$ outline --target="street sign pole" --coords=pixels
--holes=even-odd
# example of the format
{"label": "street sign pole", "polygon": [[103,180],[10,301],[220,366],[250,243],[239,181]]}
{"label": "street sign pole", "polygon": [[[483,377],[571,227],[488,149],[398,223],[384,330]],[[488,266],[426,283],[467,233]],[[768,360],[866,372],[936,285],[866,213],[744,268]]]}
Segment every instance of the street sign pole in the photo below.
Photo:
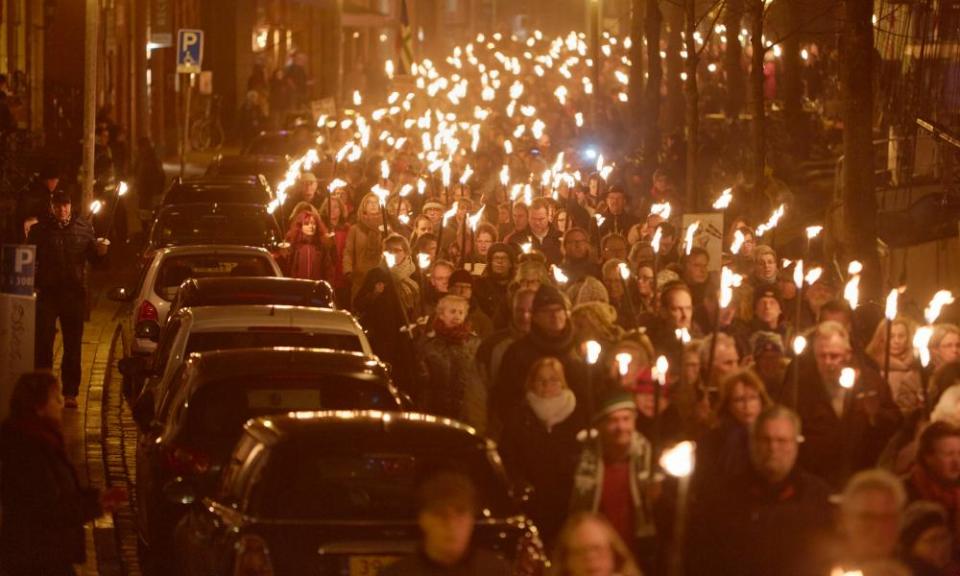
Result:
{"label": "street sign pole", "polygon": [[204,34],[202,30],[190,29],[182,29],[178,31],[177,54],[177,71],[182,77],[181,87],[185,84],[186,94],[184,104],[184,112],[181,130],[180,163],[180,176],[183,177],[185,172],[186,156],[189,144],[190,113],[193,83],[194,75],[200,73],[202,69],[203,45]]}

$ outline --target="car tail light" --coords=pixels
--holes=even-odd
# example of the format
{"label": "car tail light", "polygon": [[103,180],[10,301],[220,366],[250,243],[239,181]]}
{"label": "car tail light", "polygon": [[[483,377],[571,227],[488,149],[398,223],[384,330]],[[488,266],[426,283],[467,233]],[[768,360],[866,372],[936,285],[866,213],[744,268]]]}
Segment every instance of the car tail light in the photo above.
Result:
{"label": "car tail light", "polygon": [[136,320],[137,322],[150,321],[159,322],[159,315],[156,307],[151,302],[144,300],[138,309]]}
{"label": "car tail light", "polygon": [[236,553],[233,576],[273,576],[274,572],[268,548],[265,541],[258,536],[249,534],[241,536],[236,546]]}
{"label": "car tail light", "polygon": [[176,475],[181,476],[197,476],[206,473],[210,468],[210,459],[208,455],[195,449],[174,446],[166,450],[165,457],[165,462],[169,470]]}

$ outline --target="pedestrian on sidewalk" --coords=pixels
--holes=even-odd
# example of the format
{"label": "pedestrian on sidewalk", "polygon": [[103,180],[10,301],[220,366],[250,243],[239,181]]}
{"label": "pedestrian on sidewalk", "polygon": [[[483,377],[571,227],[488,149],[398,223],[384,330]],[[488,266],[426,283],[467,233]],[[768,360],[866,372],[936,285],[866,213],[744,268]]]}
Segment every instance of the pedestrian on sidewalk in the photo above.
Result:
{"label": "pedestrian on sidewalk", "polygon": [[81,353],[83,326],[86,317],[87,263],[97,263],[106,256],[109,243],[104,239],[95,239],[94,227],[87,219],[74,214],[69,193],[58,189],[51,197],[50,214],[31,229],[26,242],[36,246],[37,270],[36,280],[37,298],[36,321],[35,364],[36,369],[52,369],[57,320],[59,319],[63,338],[63,354],[61,368],[66,408],[76,408],[81,378]]}
{"label": "pedestrian on sidewalk", "polygon": [[4,519],[0,527],[0,573],[21,576],[73,576],[73,565],[85,562],[85,539],[83,525],[106,512],[111,512],[127,495],[121,487],[104,491],[82,486],[66,451],[62,424],[64,401],[60,381],[50,372],[31,372],[19,377],[12,392],[9,417],[0,428],[0,497]]}

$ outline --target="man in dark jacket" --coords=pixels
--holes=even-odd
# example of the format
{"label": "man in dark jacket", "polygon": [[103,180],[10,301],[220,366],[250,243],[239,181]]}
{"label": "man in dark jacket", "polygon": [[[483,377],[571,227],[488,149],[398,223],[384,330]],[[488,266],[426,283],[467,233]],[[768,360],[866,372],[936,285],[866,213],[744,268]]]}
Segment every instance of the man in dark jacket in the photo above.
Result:
{"label": "man in dark jacket", "polygon": [[512,573],[509,565],[491,552],[477,547],[471,542],[479,506],[477,490],[472,480],[462,473],[442,471],[428,478],[419,489],[419,509],[418,522],[423,534],[423,540],[418,551],[386,568],[381,572],[381,576],[505,576]]}
{"label": "man in dark jacket", "polygon": [[96,240],[91,222],[74,215],[69,194],[61,189],[53,194],[50,204],[51,213],[30,230],[26,243],[36,245],[37,268],[36,281],[37,296],[35,367],[39,369],[52,369],[57,320],[59,319],[63,338],[63,355],[61,371],[65,404],[68,408],[76,408],[81,378],[81,349],[87,290],[86,267],[88,263],[96,263],[106,255],[109,244],[104,240]]}
{"label": "man in dark jacket", "polygon": [[515,266],[514,250],[505,243],[495,243],[490,248],[487,254],[486,267],[474,287],[474,295],[480,309],[490,317],[496,324],[498,320],[504,321],[508,318],[502,313],[506,307],[507,292],[508,286],[513,277]]}
{"label": "man in dark jacket", "polygon": [[589,236],[586,231],[580,228],[570,228],[563,237],[563,251],[564,257],[562,265],[563,272],[567,276],[570,286],[582,280],[587,276],[591,276],[597,279],[602,279],[601,268],[591,251]]}
{"label": "man in dark jacket", "polygon": [[50,198],[54,191],[58,188],[60,176],[57,168],[54,163],[48,162],[43,166],[34,179],[18,198],[17,207],[17,225],[22,227],[17,230],[18,236],[16,241],[20,241],[27,236],[30,227],[49,214],[50,208]]}
{"label": "man in dark jacket", "polygon": [[[784,404],[794,405],[804,424],[805,438],[800,455],[800,463],[803,468],[827,480],[834,488],[839,489],[853,473],[874,466],[886,443],[899,426],[901,419],[899,410],[893,402],[889,388],[885,386],[877,371],[865,366],[855,366],[847,329],[835,322],[830,321],[819,324],[812,334],[812,355],[808,353],[799,357],[799,386],[794,388],[793,365],[787,369],[784,385]],[[847,367],[855,368],[858,375],[852,388],[848,389],[840,385],[841,370]]]}
{"label": "man in dark jacket", "polygon": [[531,329],[529,333],[512,344],[504,354],[491,397],[489,418],[491,422],[504,418],[520,405],[524,396],[524,386],[529,370],[536,360],[550,356],[558,358],[563,365],[566,379],[577,398],[581,402],[585,400],[586,365],[577,348],[569,315],[569,305],[558,289],[551,285],[544,284],[539,287],[533,299]]}
{"label": "man in dark jacket", "polygon": [[728,486],[703,503],[702,516],[693,522],[694,535],[689,553],[692,574],[748,576],[826,574],[830,568],[826,545],[831,533],[830,489],[824,481],[803,471],[797,464],[801,426],[798,416],[786,407],[774,406],[760,414],[751,433],[751,468],[731,481]]}
{"label": "man in dark jacket", "polygon": [[623,188],[616,186],[612,186],[607,194],[606,201],[608,212],[603,215],[603,223],[599,227],[599,237],[603,238],[610,234],[618,234],[626,237],[629,231],[634,225],[638,223],[638,219],[627,211],[626,204],[626,194]]}

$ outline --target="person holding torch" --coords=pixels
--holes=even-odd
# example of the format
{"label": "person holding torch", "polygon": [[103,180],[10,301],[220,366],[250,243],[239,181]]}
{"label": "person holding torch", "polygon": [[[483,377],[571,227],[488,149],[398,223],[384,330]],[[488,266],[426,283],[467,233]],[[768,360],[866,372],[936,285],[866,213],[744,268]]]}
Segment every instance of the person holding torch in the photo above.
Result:
{"label": "person holding torch", "polygon": [[100,263],[107,253],[110,242],[104,238],[96,238],[92,223],[74,212],[69,192],[57,189],[51,196],[49,215],[31,228],[26,242],[36,246],[37,269],[36,280],[37,295],[35,361],[35,369],[53,369],[54,345],[58,318],[63,338],[63,357],[61,367],[61,377],[66,408],[76,408],[81,380],[81,350],[87,298],[87,263]]}

